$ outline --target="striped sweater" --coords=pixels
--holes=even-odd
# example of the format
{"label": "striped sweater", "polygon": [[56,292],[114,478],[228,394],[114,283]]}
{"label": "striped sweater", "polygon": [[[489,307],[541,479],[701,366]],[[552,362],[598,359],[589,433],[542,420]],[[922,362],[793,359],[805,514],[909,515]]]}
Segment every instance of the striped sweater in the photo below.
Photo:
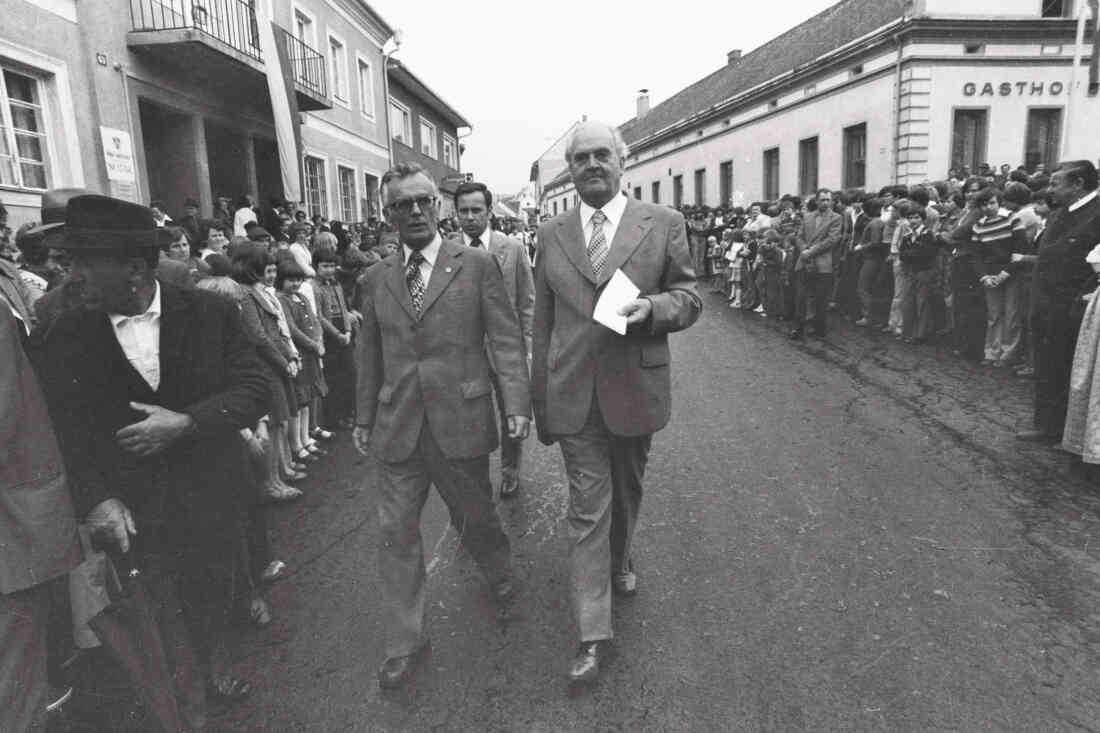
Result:
{"label": "striped sweater", "polygon": [[972,231],[972,241],[976,246],[979,259],[985,266],[986,274],[997,274],[1010,262],[1014,247],[1014,237],[1013,222],[1009,211],[1002,209],[995,215],[982,217],[974,225]]}

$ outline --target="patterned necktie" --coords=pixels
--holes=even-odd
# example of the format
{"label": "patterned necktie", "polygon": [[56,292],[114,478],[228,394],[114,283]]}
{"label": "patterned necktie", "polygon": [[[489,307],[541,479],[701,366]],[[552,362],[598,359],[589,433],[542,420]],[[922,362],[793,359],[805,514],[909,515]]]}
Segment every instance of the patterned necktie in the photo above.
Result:
{"label": "patterned necktie", "polygon": [[587,247],[587,253],[597,279],[600,279],[609,251],[603,227],[607,217],[601,210],[596,210],[591,217],[592,227],[592,235]]}
{"label": "patterned necktie", "polygon": [[420,251],[413,251],[409,256],[406,267],[406,280],[411,297],[412,305],[417,316],[421,315],[421,310],[423,303],[423,299],[426,287],[421,271],[420,265],[426,261],[423,255]]}

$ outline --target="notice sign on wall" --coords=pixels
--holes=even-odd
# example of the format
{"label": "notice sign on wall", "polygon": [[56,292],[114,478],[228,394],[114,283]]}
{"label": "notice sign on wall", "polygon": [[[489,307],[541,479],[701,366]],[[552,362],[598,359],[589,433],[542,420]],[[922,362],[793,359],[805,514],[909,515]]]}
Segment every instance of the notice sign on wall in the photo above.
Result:
{"label": "notice sign on wall", "polygon": [[136,180],[136,173],[132,142],[129,133],[121,130],[101,126],[100,128],[108,180],[113,182],[134,184]]}

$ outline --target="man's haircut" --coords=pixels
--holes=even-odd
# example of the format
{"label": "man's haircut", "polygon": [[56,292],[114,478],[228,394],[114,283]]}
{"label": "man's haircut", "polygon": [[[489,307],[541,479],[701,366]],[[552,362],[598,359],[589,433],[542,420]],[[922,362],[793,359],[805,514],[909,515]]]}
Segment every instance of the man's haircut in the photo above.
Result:
{"label": "man's haircut", "polygon": [[[603,123],[595,123],[603,125],[610,131],[615,151],[621,162],[625,164],[626,159],[629,153],[629,149],[618,128],[614,126]],[[571,161],[572,153],[575,145],[577,130],[571,132],[566,144],[564,157],[567,164]]]}
{"label": "man's haircut", "polygon": [[150,201],[149,208],[155,208],[161,211],[161,212],[165,212],[166,210],[165,206],[162,200],[156,199]]}
{"label": "man's haircut", "polygon": [[412,162],[403,162],[395,165],[384,173],[381,180],[381,190],[383,203],[388,205],[388,190],[390,181],[401,180],[417,175],[424,175],[432,184],[433,188],[437,188],[435,182],[431,175],[419,164]]}
{"label": "man's haircut", "polygon": [[825,187],[817,189],[816,196],[828,193],[831,197],[833,194],[833,190]]}
{"label": "man's haircut", "polygon": [[313,252],[312,259],[312,264],[315,269],[322,263],[330,262],[337,265],[339,264],[339,258],[338,254],[334,248],[320,247]]}
{"label": "man's haircut", "polygon": [[457,210],[459,197],[465,195],[473,193],[481,193],[485,201],[486,209],[491,211],[492,207],[492,195],[487,186],[480,182],[471,181],[461,183],[456,189],[453,196],[454,203]]}
{"label": "man's haircut", "polygon": [[1087,160],[1062,161],[1059,166],[1060,171],[1064,173],[1067,178],[1081,181],[1082,185],[1085,190],[1090,192],[1096,190],[1099,184],[1097,169],[1091,161]]}
{"label": "man's haircut", "polygon": [[863,200],[863,210],[866,215],[872,219],[881,215],[883,206],[883,202],[881,198],[874,196],[869,196]]}
{"label": "man's haircut", "polygon": [[988,186],[974,194],[973,201],[976,206],[984,206],[994,199],[999,199],[999,191],[994,187]]}
{"label": "man's haircut", "polygon": [[918,215],[923,220],[927,217],[927,212],[925,206],[911,200],[904,210],[904,215],[907,219],[909,216]]}
{"label": "man's haircut", "polygon": [[1026,184],[1018,182],[1010,182],[1006,184],[1003,195],[1004,200],[1022,207],[1028,205],[1031,201],[1032,193]]}
{"label": "man's haircut", "polygon": [[914,185],[909,188],[906,195],[908,199],[922,206],[927,206],[930,201],[930,196],[927,188],[923,185]]}

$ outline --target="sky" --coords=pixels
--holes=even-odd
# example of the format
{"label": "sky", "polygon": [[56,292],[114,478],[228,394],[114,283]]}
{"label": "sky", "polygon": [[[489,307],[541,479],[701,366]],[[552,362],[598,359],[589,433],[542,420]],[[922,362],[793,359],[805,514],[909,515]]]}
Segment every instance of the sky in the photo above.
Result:
{"label": "sky", "polygon": [[[659,3],[598,0],[558,0],[536,3],[495,0],[437,0],[412,4],[405,0],[367,0],[391,26],[403,30],[403,43],[397,55],[416,75],[473,124],[473,132],[460,141],[466,146],[461,168],[500,194],[514,194],[527,184],[531,163],[582,115],[618,125],[634,116],[638,89],[648,88],[652,107],[725,64],[727,51],[740,47],[745,53],[832,5],[839,0],[790,0],[765,6],[745,1],[718,4],[711,0],[679,0]],[[647,9],[656,5],[665,9],[655,13]]]}

